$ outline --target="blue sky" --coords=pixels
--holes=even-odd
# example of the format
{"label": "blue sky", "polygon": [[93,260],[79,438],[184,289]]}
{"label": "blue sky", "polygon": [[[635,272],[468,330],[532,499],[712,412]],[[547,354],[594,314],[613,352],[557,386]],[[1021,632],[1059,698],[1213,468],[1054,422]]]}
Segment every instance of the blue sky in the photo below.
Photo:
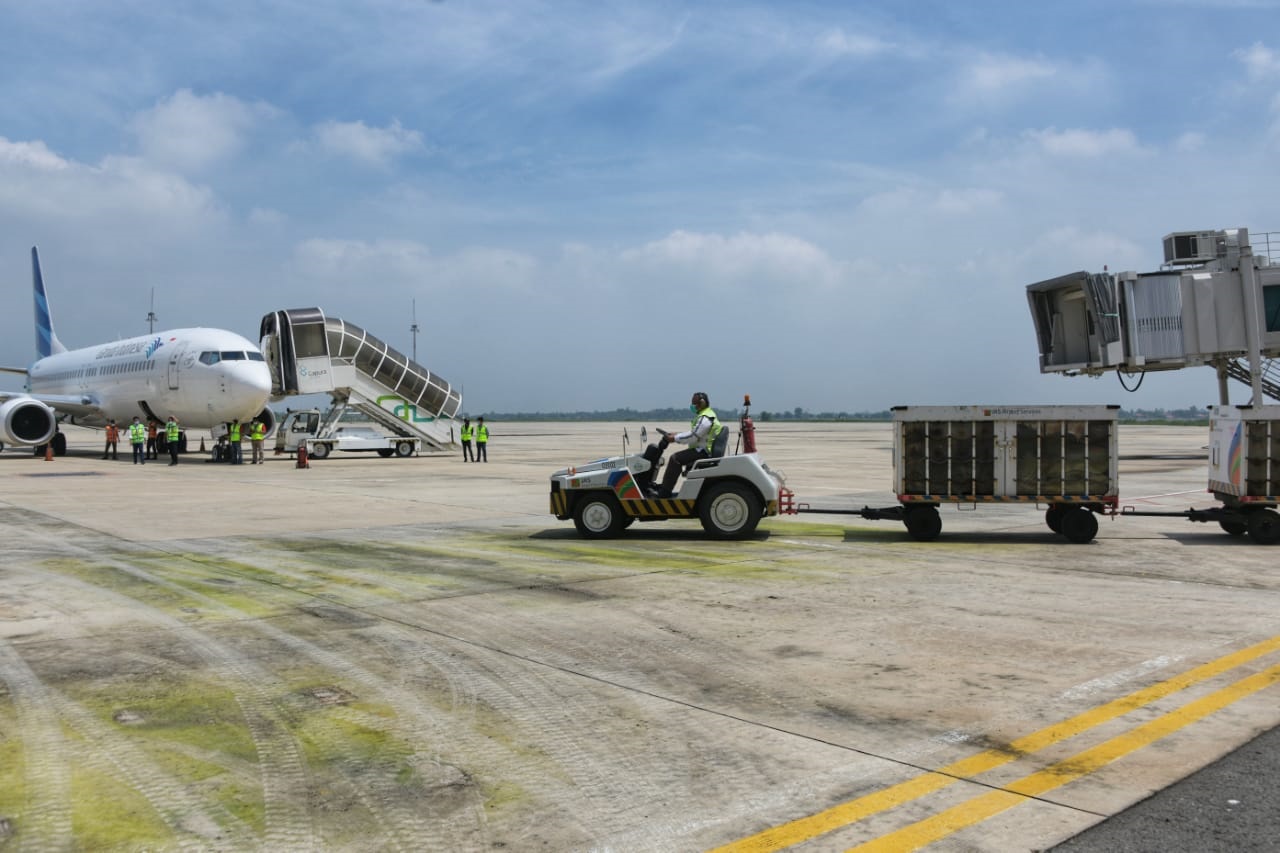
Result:
{"label": "blue sky", "polygon": [[61,339],[71,347],[145,332],[152,287],[161,327],[223,326],[255,339],[262,314],[316,304],[409,352],[415,302],[419,361],[463,389],[468,412],[680,407],[696,387],[728,407],[750,392],[758,409],[875,410],[898,404],[1104,402],[1142,409],[1214,403],[1218,386],[1210,369],[1151,375],[1134,395],[1110,378],[1040,376],[1024,286],[1073,270],[1156,270],[1166,232],[1239,227],[1280,232],[1280,2],[707,2],[160,2],[0,2],[0,76],[0,283],[0,364],[26,364],[34,354],[28,249],[38,244]]}

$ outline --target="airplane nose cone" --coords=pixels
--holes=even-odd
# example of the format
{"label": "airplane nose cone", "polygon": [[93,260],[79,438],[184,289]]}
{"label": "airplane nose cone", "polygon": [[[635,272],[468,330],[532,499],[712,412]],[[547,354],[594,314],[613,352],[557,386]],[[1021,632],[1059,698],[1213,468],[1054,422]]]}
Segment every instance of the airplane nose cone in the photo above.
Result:
{"label": "airplane nose cone", "polygon": [[270,394],[271,388],[271,380],[269,371],[265,364],[252,362],[241,366],[249,369],[236,370],[235,382],[247,395],[251,394],[258,399],[258,405],[265,404]]}

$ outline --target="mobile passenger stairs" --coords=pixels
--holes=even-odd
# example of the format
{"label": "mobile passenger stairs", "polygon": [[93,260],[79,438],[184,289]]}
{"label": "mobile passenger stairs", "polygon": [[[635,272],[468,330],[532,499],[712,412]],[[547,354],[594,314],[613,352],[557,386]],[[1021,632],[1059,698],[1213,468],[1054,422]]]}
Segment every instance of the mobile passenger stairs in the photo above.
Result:
{"label": "mobile passenger stairs", "polygon": [[345,412],[353,408],[395,435],[418,439],[427,447],[438,450],[449,449],[456,441],[453,419],[461,408],[461,395],[448,382],[354,324],[325,314],[320,308],[284,309],[264,315],[261,323],[260,346],[272,375],[272,397],[328,393],[333,403],[317,434],[329,435]]}

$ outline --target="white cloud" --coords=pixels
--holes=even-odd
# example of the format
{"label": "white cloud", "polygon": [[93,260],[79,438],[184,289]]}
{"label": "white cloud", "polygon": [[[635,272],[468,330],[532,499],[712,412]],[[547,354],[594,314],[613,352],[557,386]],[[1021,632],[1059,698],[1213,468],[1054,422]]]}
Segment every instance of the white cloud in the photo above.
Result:
{"label": "white cloud", "polygon": [[662,239],[622,253],[622,262],[680,269],[714,283],[772,282],[794,286],[830,286],[840,278],[839,265],[817,246],[803,239],[780,233],[740,233],[730,236],[676,230]]}
{"label": "white cloud", "polygon": [[1280,55],[1258,42],[1256,42],[1248,48],[1237,49],[1233,54],[1245,67],[1249,78],[1256,81],[1273,78],[1280,77]]}
{"label": "white cloud", "polygon": [[448,255],[436,256],[427,245],[407,240],[384,240],[372,241],[314,238],[300,242],[294,249],[295,264],[302,275],[331,282],[360,282],[436,290],[451,288],[470,289],[470,293],[479,293],[479,288],[526,289],[539,265],[533,257],[511,250],[486,247],[463,248]]}
{"label": "white cloud", "polygon": [[960,81],[963,90],[979,95],[998,94],[1023,89],[1032,84],[1053,78],[1058,71],[1054,65],[1043,60],[985,54],[980,56],[963,70]]}
{"label": "white cloud", "polygon": [[42,141],[28,142],[13,142],[0,135],[0,164],[29,167],[44,171],[54,171],[68,168],[69,163],[49,150]]}
{"label": "white cloud", "polygon": [[137,137],[143,157],[153,162],[182,171],[199,171],[236,154],[244,147],[246,135],[259,117],[275,114],[275,110],[264,104],[250,105],[232,96],[219,93],[207,96],[196,95],[190,89],[181,89],[169,98],[161,100],[152,108],[137,115],[129,125]]}
{"label": "white cloud", "polygon": [[423,147],[421,133],[403,128],[398,120],[394,120],[387,128],[368,127],[363,121],[349,122],[327,121],[315,127],[316,139],[324,150],[373,166],[385,167],[397,156]]}
{"label": "white cloud", "polygon": [[1139,151],[1140,147],[1133,131],[1116,128],[1100,131],[1080,129],[1069,129],[1060,131],[1055,128],[1027,131],[1024,135],[1046,153],[1055,156],[1082,157],[1098,157],[1106,155]]}
{"label": "white cloud", "polygon": [[817,44],[819,51],[826,55],[839,57],[868,58],[880,55],[893,49],[893,45],[878,38],[858,33],[850,33],[841,28],[827,30],[818,37]]}
{"label": "white cloud", "polygon": [[1191,131],[1182,134],[1176,139],[1173,146],[1175,150],[1180,152],[1189,153],[1201,150],[1205,145],[1207,138],[1203,132]]}

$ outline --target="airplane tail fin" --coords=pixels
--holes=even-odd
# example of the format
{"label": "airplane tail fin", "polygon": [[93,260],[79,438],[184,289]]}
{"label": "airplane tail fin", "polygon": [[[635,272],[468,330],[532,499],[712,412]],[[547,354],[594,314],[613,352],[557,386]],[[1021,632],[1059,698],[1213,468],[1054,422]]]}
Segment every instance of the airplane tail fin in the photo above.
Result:
{"label": "airplane tail fin", "polygon": [[66,347],[59,341],[54,331],[51,314],[40,268],[37,247],[31,247],[35,312],[37,355],[41,358],[66,351]]}

